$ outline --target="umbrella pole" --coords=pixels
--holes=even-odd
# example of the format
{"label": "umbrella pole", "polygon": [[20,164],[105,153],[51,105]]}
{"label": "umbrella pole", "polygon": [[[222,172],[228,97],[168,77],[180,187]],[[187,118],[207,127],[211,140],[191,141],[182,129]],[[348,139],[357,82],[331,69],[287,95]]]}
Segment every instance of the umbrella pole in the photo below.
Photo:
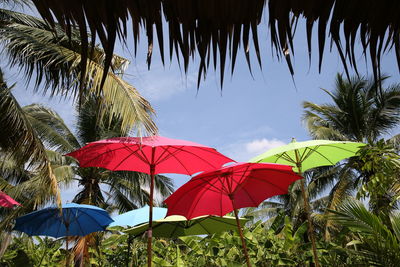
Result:
{"label": "umbrella pole", "polygon": [[149,214],[149,227],[147,232],[148,234],[148,244],[147,248],[148,260],[147,258],[148,263],[148,267],[151,267],[152,265],[152,227],[153,215],[152,211],[153,207],[153,200],[155,172],[155,166],[153,165],[150,166],[150,170],[151,182],[150,187]]}
{"label": "umbrella pole", "polygon": [[68,230],[69,226],[70,225],[66,224],[66,267],[69,267],[69,257],[68,242]]}
{"label": "umbrella pole", "polygon": [[313,226],[311,220],[308,197],[306,193],[305,186],[305,179],[302,174],[301,169],[301,164],[297,166],[298,170],[298,174],[303,177],[301,180],[301,189],[303,197],[305,211],[307,216],[308,226],[308,235],[311,241],[312,245],[312,249],[314,258],[314,262],[316,267],[320,267],[317,252],[315,239]]}
{"label": "umbrella pole", "polygon": [[[246,243],[244,239],[242,230],[239,219],[238,214],[238,213],[237,209],[234,209],[235,216],[237,225],[239,232],[239,233],[241,240],[244,253],[246,258],[246,262],[248,267],[252,267],[251,266],[247,249]],[[232,203],[233,205],[233,201],[232,199]]]}

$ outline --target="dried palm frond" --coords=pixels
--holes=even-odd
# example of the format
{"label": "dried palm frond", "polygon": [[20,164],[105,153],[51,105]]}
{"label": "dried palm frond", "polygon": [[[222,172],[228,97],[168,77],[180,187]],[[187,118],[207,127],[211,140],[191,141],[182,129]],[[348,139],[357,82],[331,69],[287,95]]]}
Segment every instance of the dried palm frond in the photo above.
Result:
{"label": "dried palm frond", "polygon": [[[250,1],[236,0],[129,0],[117,0],[113,1],[98,0],[94,6],[91,1],[75,0],[62,1],[40,0],[32,0],[42,17],[53,26],[59,22],[68,33],[76,25],[80,28],[82,47],[88,47],[89,43],[94,43],[96,38],[100,39],[106,53],[105,64],[106,71],[111,65],[112,55],[117,37],[125,41],[127,37],[127,23],[132,22],[135,52],[142,27],[147,37],[148,45],[148,64],[150,65],[153,48],[154,31],[156,32],[162,61],[164,61],[164,34],[162,24],[164,19],[168,25],[169,49],[170,58],[175,53],[178,58],[182,55],[184,68],[186,71],[191,56],[199,55],[199,81],[207,71],[212,57],[214,69],[219,65],[221,74],[221,83],[223,82],[226,57],[230,56],[233,71],[238,50],[241,45],[250,68],[250,38],[259,62],[261,65],[258,30],[263,13],[267,8],[272,46],[279,57],[284,57],[292,74],[293,70],[291,58],[294,54],[293,42],[298,20],[304,17],[306,24],[306,34],[310,59],[312,51],[311,40],[314,25],[318,27],[319,70],[321,67],[327,38],[337,47],[347,73],[349,65],[357,71],[357,50],[355,46],[357,39],[361,39],[362,53],[370,59],[376,81],[380,75],[380,64],[382,56],[391,49],[395,51],[397,62],[400,63],[400,2],[396,0],[354,0],[350,2],[346,0],[268,0],[254,0]],[[86,62],[89,54],[84,49],[81,61]],[[89,29],[91,37],[86,33]]]}

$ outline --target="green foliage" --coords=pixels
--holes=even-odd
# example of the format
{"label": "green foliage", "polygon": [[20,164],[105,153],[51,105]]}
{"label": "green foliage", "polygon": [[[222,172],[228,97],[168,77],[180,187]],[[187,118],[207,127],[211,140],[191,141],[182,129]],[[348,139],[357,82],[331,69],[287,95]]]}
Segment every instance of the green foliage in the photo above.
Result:
{"label": "green foliage", "polygon": [[390,215],[390,221],[387,225],[385,218],[374,214],[367,210],[361,202],[354,200],[349,200],[336,211],[331,211],[335,214],[331,218],[352,231],[351,239],[346,245],[349,255],[354,255],[364,262],[364,264],[375,266],[397,266],[400,261],[400,237],[399,233],[400,219],[400,215]]}
{"label": "green foliage", "polygon": [[384,140],[381,140],[373,146],[364,147],[360,152],[359,160],[360,158],[360,171],[364,174],[363,177],[365,180],[362,187],[360,188],[358,196],[361,197],[367,197],[376,198],[379,196],[385,195],[398,181],[400,168],[400,157],[392,146],[387,144]]}
{"label": "green foliage", "polygon": [[[193,236],[181,237],[177,239],[155,239],[153,245],[153,261],[156,266],[224,266],[228,267],[241,266],[245,263],[239,235],[235,230],[234,232],[224,232],[205,237]],[[302,266],[311,262],[312,258],[310,245],[303,240],[307,229],[306,224],[303,224],[299,229],[294,229],[288,218],[285,218],[285,225],[281,231],[276,235],[274,229],[266,228],[260,221],[250,227],[243,230],[252,264],[255,266]],[[127,244],[128,240],[127,236],[111,235],[102,242],[101,249],[108,263],[113,266],[119,266],[127,263]],[[138,237],[131,243],[132,250],[129,261],[135,266],[144,266],[147,260],[146,253],[146,239]]]}
{"label": "green foliage", "polygon": [[62,249],[62,240],[56,240],[48,238],[44,238],[36,237],[30,238],[26,236],[18,237],[14,238],[12,243],[6,252],[0,260],[0,265],[3,266],[18,267],[16,266],[37,267],[41,266],[54,267],[59,266],[64,261],[65,257],[65,250]]}
{"label": "green foliage", "polygon": [[[3,49],[3,53],[8,57],[11,66],[15,66],[24,72],[24,76],[29,80],[34,78],[36,89],[45,92],[50,91],[51,95],[58,95],[63,97],[70,96],[81,103],[86,96],[93,94],[102,98],[102,104],[98,107],[102,117],[109,112],[113,118],[121,119],[124,132],[128,132],[132,128],[144,130],[148,134],[156,133],[157,129],[152,118],[154,111],[148,101],[142,97],[134,87],[122,79],[122,75],[129,64],[128,60],[116,55],[112,55],[111,70],[104,72],[105,55],[103,50],[93,45],[82,47],[79,38],[80,33],[75,28],[68,33],[65,32],[63,27],[57,24],[51,26],[42,20],[29,15],[0,8],[0,43]],[[87,64],[80,64],[83,53],[89,56]],[[101,89],[101,85],[103,74],[107,77]]]}

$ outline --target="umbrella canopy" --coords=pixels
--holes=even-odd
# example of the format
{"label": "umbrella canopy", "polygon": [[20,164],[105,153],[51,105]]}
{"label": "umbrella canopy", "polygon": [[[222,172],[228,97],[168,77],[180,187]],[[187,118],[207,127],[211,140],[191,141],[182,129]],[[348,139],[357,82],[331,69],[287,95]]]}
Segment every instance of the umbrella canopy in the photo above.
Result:
{"label": "umbrella canopy", "polygon": [[[113,222],[108,226],[111,227],[117,226],[126,227],[130,227],[145,223],[149,221],[149,206],[145,205],[144,207],[127,212],[119,215],[113,218],[114,222]],[[161,219],[165,217],[167,213],[167,209],[165,208],[153,207],[153,221]]]}
{"label": "umbrella canopy", "polygon": [[[211,234],[231,230],[236,230],[236,225],[235,218],[227,216],[222,217],[210,216],[203,216],[195,218],[188,220],[185,217],[177,215],[173,215],[153,222],[153,235],[156,237],[166,237],[170,238],[182,236],[195,235]],[[136,236],[143,234],[148,228],[148,224],[137,226],[126,230],[123,232]],[[240,218],[240,223],[242,227],[248,220],[244,218]]]}
{"label": "umbrella canopy", "polygon": [[[314,140],[302,142],[298,142],[293,138],[291,143],[270,150],[250,160],[252,162],[265,162],[285,164],[293,166],[295,171],[300,175],[305,171],[309,169],[321,166],[327,166],[334,165],[344,159],[354,156],[365,144],[361,143],[341,141],[319,140]],[[316,250],[316,245],[310,216],[308,196],[305,189],[304,178],[301,181],[301,188],[303,197],[304,205],[308,220],[308,231],[312,244],[315,263],[316,267],[319,267],[318,256]]]}
{"label": "umbrella canopy", "polygon": [[51,207],[36,211],[23,216],[16,219],[16,223],[14,229],[25,233],[31,236],[38,235],[43,235],[57,238],[67,236],[84,236],[90,233],[98,231],[104,231],[109,224],[113,221],[106,211],[95,206],[70,203],[62,206],[62,214],[58,207]]}
{"label": "umbrella canopy", "polygon": [[12,208],[17,205],[20,206],[22,205],[16,201],[12,198],[3,192],[0,191],[0,206],[10,208]]}
{"label": "umbrella canopy", "polygon": [[202,173],[194,177],[188,182],[182,186],[164,201],[168,207],[168,211],[167,216],[174,215],[182,215],[189,219],[204,215],[213,215],[222,216],[236,209],[247,207],[257,207],[261,202],[270,197],[287,193],[289,185],[302,177],[292,171],[292,167],[278,164],[250,163],[236,163],[216,170]]}
{"label": "umbrella canopy", "polygon": [[236,163],[216,170],[202,173],[194,177],[180,188],[168,198],[164,201],[168,206],[168,211],[167,215],[182,215],[189,219],[206,214],[222,216],[233,210],[235,212],[236,222],[245,255],[247,266],[251,267],[246,245],[239,220],[237,209],[245,207],[257,207],[261,202],[270,197],[287,193],[289,185],[302,177],[293,172],[292,167],[278,164],[248,163]]}
{"label": "umbrella canopy", "polygon": [[[78,160],[81,167],[100,167],[115,171],[119,170],[143,172],[149,174],[172,173],[192,175],[200,171],[210,170],[218,168],[226,163],[235,161],[218,152],[214,149],[203,145],[188,141],[168,138],[159,136],[153,136],[149,137],[125,137],[113,138],[90,143],[80,149],[68,154]],[[152,172],[151,167],[155,169]]]}
{"label": "umbrella canopy", "polygon": [[[354,142],[341,141],[319,140],[313,140],[301,142],[297,142],[294,138],[292,142],[286,145],[271,149],[260,155],[250,160],[250,162],[255,162],[276,163],[288,165],[295,167],[296,172],[305,171],[314,167],[335,165],[335,164],[344,159],[354,156],[365,144]],[[301,164],[301,170],[297,169],[299,164]]]}
{"label": "umbrella canopy", "polygon": [[81,167],[102,167],[114,171],[120,170],[144,172],[150,174],[151,178],[150,191],[149,227],[148,232],[148,266],[150,267],[152,262],[151,256],[152,238],[152,214],[154,187],[154,178],[155,174],[166,173],[174,173],[191,175],[201,171],[216,169],[228,162],[233,162],[233,160],[223,155],[212,148],[199,144],[188,141],[167,138],[159,136],[141,137],[127,137],[113,138],[90,143],[82,148],[67,155],[78,159]]}

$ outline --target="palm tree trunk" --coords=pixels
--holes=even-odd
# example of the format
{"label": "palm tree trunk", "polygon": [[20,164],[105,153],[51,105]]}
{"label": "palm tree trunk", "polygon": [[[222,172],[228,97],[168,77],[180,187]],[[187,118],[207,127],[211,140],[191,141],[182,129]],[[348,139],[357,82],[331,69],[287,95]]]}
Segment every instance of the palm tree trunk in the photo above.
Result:
{"label": "palm tree trunk", "polygon": [[[311,240],[313,253],[315,266],[318,267],[320,266],[318,257],[317,252],[313,226],[311,220],[309,204],[308,196],[305,189],[305,185],[304,176],[302,180],[301,178],[301,189],[303,197],[305,211],[307,216],[308,226],[308,235],[310,239]],[[299,175],[303,176],[302,175],[300,168],[299,169]]]}

